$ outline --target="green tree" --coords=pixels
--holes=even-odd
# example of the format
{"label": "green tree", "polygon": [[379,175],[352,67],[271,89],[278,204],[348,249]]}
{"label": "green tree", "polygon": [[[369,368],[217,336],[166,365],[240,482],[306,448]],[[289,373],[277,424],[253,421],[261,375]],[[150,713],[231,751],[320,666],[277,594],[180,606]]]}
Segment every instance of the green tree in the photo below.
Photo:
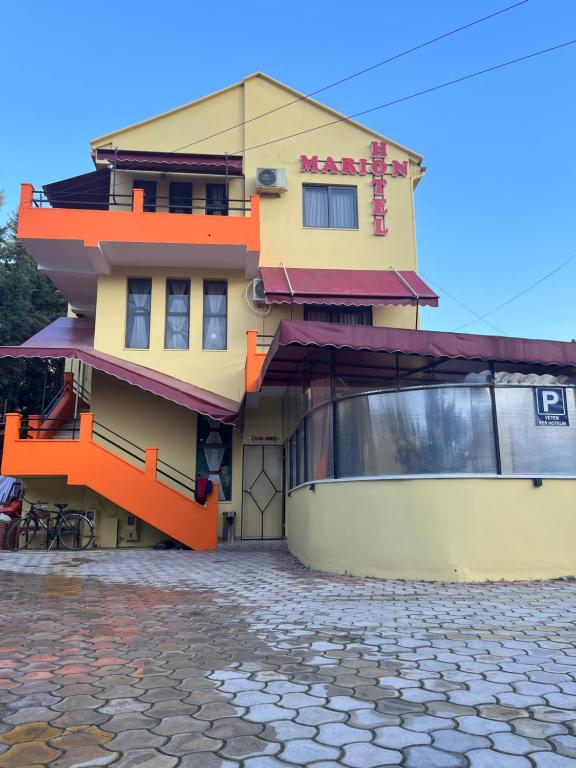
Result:
{"label": "green tree", "polygon": [[[0,346],[16,346],[22,343],[58,317],[66,314],[66,301],[44,274],[39,271],[36,264],[16,238],[17,221],[13,216],[6,224],[0,227]],[[43,402],[47,403],[56,392],[60,384],[63,366],[62,361],[6,358],[0,358],[0,410],[5,403],[7,410],[28,413],[40,412]]]}

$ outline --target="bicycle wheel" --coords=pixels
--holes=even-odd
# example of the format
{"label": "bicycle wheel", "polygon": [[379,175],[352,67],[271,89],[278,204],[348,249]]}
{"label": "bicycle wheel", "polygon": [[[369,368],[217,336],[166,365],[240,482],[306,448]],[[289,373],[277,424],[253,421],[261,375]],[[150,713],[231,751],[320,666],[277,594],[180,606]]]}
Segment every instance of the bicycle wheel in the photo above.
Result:
{"label": "bicycle wheel", "polygon": [[12,551],[16,551],[28,548],[35,537],[39,527],[37,520],[31,517],[26,517],[15,520],[10,523],[6,532],[5,543],[5,548]]}
{"label": "bicycle wheel", "polygon": [[56,534],[58,541],[65,549],[72,550],[84,550],[92,545],[94,538],[94,530],[93,523],[85,516],[78,512],[71,511],[62,513],[59,518],[56,529]]}

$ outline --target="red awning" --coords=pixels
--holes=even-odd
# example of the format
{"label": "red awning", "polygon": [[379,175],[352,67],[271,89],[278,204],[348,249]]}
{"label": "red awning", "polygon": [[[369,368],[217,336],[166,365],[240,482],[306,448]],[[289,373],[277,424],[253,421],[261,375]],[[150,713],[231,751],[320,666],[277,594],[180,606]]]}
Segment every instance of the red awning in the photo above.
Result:
{"label": "red awning", "polygon": [[430,306],[438,306],[438,297],[421,279],[415,271],[377,270],[317,269],[273,267],[262,267],[260,271],[263,279],[266,304],[277,304],[286,303],[349,306],[425,305]]}
{"label": "red awning", "polygon": [[260,384],[278,384],[285,385],[297,379],[318,354],[315,349],[331,348],[338,350],[338,359],[342,364],[353,363],[374,369],[374,358],[364,358],[365,353],[398,354],[417,357],[425,361],[436,359],[461,359],[473,361],[559,367],[564,368],[576,367],[576,343],[568,342],[444,332],[402,329],[368,326],[352,326],[317,322],[282,320],[265,359],[260,376]]}
{"label": "red awning", "polygon": [[160,152],[100,149],[96,149],[93,161],[97,163],[104,161],[115,163],[118,169],[146,170],[166,172],[180,172],[213,175],[225,175],[227,170],[229,176],[243,176],[243,161],[242,156],[234,155],[212,155],[171,152]]}
{"label": "red awning", "polygon": [[74,324],[79,321],[71,318],[60,318],[21,346],[9,347],[0,347],[0,358],[58,358],[77,359],[97,370],[191,410],[219,421],[233,424],[237,422],[240,404],[232,400],[175,378],[153,370],[95,350],[91,346],[75,345],[82,338],[87,339],[89,332],[86,324],[83,328]]}

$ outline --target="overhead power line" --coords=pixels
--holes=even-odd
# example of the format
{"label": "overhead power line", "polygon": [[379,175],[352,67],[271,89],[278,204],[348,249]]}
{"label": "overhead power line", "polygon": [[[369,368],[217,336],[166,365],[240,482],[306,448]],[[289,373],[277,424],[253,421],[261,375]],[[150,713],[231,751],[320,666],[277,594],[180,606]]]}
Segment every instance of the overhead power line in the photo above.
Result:
{"label": "overhead power line", "polygon": [[190,147],[251,123],[337,86],[429,46],[454,35],[526,4],[529,0],[520,0],[520,1],[428,40],[394,55],[388,58],[341,78],[311,92],[300,96],[293,100],[248,119],[172,150],[173,154]]}
{"label": "overhead power line", "polygon": [[576,43],[576,38],[554,46],[531,53],[460,77],[428,88],[400,98],[345,116],[341,117],[317,126],[290,134],[265,142],[238,150],[231,154],[239,154],[312,132],[386,108],[448,87],[497,70],[567,47]]}
{"label": "overhead power line", "polygon": [[483,322],[494,330],[503,335],[508,335],[505,331],[484,318],[478,313],[437,283],[437,281],[433,280],[420,271],[420,274],[423,279],[434,287],[443,295],[447,296],[458,305],[476,318],[476,322],[482,321]]}
{"label": "overhead power line", "polygon": [[472,325],[481,320],[483,321],[489,316],[509,305],[529,292],[541,284],[576,259],[576,253],[575,253],[556,267],[539,279],[524,289],[496,307],[478,317],[478,319],[464,324],[457,327],[455,331],[461,330]]}

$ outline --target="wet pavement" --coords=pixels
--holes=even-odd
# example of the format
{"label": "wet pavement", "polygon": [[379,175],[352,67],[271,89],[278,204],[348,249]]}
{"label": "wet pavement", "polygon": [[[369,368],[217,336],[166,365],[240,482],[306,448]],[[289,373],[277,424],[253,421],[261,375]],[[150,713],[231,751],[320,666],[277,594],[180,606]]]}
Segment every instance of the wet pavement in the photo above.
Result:
{"label": "wet pavement", "polygon": [[136,551],[94,551],[87,553],[0,553],[0,768],[112,766],[124,768],[280,768],[307,765],[316,768],[398,766],[409,768],[576,768],[576,583],[571,581],[478,585],[434,584],[339,577],[307,571],[279,544],[223,546],[215,553]]}

